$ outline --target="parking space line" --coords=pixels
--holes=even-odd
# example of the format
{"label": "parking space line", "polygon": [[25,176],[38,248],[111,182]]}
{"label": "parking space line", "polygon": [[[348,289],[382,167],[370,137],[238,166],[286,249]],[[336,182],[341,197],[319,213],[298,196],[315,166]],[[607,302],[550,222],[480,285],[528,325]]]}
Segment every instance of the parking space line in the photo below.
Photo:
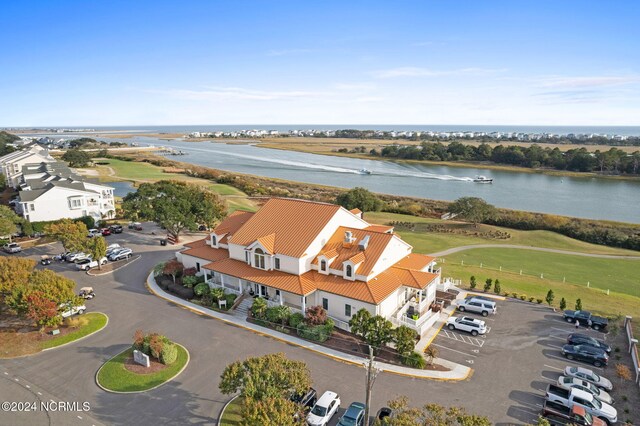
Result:
{"label": "parking space line", "polygon": [[[567,363],[570,363],[575,366],[580,367],[582,366],[578,364],[574,361],[569,360],[558,356],[552,355],[547,355],[548,357],[556,359],[561,360]],[[585,367],[583,368],[586,368],[594,370],[598,370],[602,371],[604,370],[600,367],[596,367],[592,365],[591,366]]]}
{"label": "parking space line", "polygon": [[543,365],[546,367],[560,371],[564,371],[564,369],[552,366],[545,364]]}
{"label": "parking space line", "polygon": [[455,333],[451,331],[447,330],[442,330],[441,335],[450,339],[467,344],[478,347],[482,348],[485,342],[484,340],[476,338]]}
{"label": "parking space line", "polygon": [[474,358],[478,356],[470,354],[460,351],[440,345],[433,343],[434,346],[440,347],[440,348],[449,350],[467,356],[474,357]]}

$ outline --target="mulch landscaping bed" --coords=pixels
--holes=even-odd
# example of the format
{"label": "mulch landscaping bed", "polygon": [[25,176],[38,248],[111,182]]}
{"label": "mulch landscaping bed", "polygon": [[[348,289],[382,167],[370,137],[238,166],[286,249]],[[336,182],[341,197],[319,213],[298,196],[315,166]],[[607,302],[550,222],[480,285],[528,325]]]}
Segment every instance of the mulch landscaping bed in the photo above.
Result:
{"label": "mulch landscaping bed", "polygon": [[[368,346],[360,337],[354,334],[338,328],[334,328],[331,337],[324,342],[321,342],[305,339],[297,335],[296,331],[286,327],[291,333],[286,333],[307,341],[313,343],[348,354],[357,356],[367,360],[369,356]],[[402,363],[400,357],[394,349],[390,348],[384,348],[379,350],[375,356],[376,360],[400,366],[408,367]],[[247,318],[248,322],[268,328],[281,332],[280,330],[266,322],[254,319],[250,314]],[[425,370],[440,371],[449,371],[449,369],[439,365],[435,364],[425,366]]]}
{"label": "mulch landscaping bed", "polygon": [[148,368],[142,365],[135,362],[132,354],[124,360],[124,367],[129,371],[136,374],[142,375],[155,373],[164,369],[168,366],[156,360],[149,356],[150,365]]}
{"label": "mulch landscaping bed", "polygon": [[[633,370],[633,362],[628,350],[627,334],[622,326],[617,333],[612,327],[606,337],[606,342],[611,346],[613,350],[610,356],[609,363],[603,375],[609,379],[613,385],[613,391],[610,392],[615,401],[615,407],[618,412],[618,418],[621,425],[626,421],[634,425],[640,425],[640,397],[640,387],[634,382],[635,378],[635,374]],[[616,364],[622,364],[627,366],[631,371],[633,379],[629,381],[620,379],[616,372]]]}

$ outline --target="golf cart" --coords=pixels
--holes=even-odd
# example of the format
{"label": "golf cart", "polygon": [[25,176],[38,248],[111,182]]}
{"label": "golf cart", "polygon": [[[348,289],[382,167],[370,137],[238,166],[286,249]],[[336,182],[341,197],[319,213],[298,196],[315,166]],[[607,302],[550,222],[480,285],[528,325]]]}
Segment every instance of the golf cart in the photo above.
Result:
{"label": "golf cart", "polygon": [[52,258],[48,255],[42,255],[41,258],[40,263],[43,265],[50,265],[52,261]]}
{"label": "golf cart", "polygon": [[78,296],[84,299],[92,299],[96,296],[92,287],[84,287],[82,288],[81,288],[79,293]]}

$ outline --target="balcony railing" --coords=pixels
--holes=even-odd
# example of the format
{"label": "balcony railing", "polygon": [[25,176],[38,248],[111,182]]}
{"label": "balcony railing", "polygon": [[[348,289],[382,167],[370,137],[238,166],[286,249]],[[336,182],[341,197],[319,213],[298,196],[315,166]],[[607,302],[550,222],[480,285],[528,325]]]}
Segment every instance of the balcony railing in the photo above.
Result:
{"label": "balcony railing", "polygon": [[226,291],[237,295],[240,295],[241,293],[240,289],[234,286],[224,285],[223,286],[220,282],[216,282],[212,279],[210,279],[206,281],[212,289],[213,288],[221,288]]}

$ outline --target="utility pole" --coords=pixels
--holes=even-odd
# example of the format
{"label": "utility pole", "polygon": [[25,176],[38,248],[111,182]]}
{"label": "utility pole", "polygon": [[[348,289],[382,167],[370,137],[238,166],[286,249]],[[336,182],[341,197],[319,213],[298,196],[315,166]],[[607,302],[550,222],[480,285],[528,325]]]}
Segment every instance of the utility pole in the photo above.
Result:
{"label": "utility pole", "polygon": [[369,426],[370,422],[369,421],[370,406],[371,398],[371,392],[377,376],[379,370],[374,368],[374,356],[372,347],[368,344],[369,354],[368,366],[365,362],[366,370],[366,391],[365,414],[365,419],[364,426]]}

